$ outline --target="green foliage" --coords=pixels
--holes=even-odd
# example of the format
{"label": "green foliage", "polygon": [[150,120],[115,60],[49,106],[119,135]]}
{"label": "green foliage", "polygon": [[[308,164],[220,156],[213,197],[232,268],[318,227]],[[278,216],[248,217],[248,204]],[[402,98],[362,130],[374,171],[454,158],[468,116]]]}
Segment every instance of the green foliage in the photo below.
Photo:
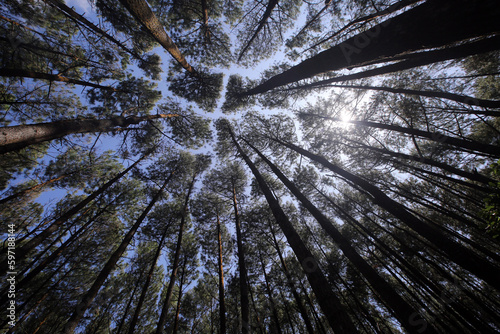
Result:
{"label": "green foliage", "polygon": [[[494,238],[498,238],[500,235],[500,181],[498,181],[489,185],[492,187],[492,192],[489,196],[484,199],[485,207],[482,213],[487,222],[486,232]],[[492,175],[495,179],[500,180],[500,160],[490,166]]]}

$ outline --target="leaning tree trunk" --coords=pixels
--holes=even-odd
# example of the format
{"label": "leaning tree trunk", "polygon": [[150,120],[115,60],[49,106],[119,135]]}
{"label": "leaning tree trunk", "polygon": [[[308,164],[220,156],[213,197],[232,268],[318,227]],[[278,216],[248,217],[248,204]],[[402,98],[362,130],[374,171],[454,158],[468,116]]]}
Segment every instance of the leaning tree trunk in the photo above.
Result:
{"label": "leaning tree trunk", "polygon": [[178,114],[156,114],[158,115],[135,116],[123,117],[125,116],[117,116],[106,119],[101,119],[65,120],[46,123],[13,126],[0,128],[0,154],[4,154],[13,151],[21,149],[31,145],[63,137],[70,134],[85,133],[108,132],[134,124],[138,124],[145,121],[162,118],[178,117]]}
{"label": "leaning tree trunk", "polygon": [[[387,304],[389,308],[408,333],[418,334],[420,329],[415,327],[415,322],[420,323],[422,318],[416,310],[412,307],[395,291],[393,287],[382,278],[373,267],[366,262],[349,242],[323,213],[307,199],[305,195],[266,157],[252,145],[248,141],[244,140],[271,169],[274,173],[317,221],[323,229],[333,240],[343,253],[353,265],[367,280],[383,301]],[[438,333],[432,326],[428,326],[427,332],[432,333]]]}
{"label": "leaning tree trunk", "polygon": [[53,81],[65,82],[77,85],[90,87],[116,92],[121,91],[109,86],[104,86],[97,84],[76,79],[69,78],[62,76],[58,74],[51,74],[33,71],[29,70],[18,69],[0,68],[0,76],[5,77],[16,77],[38,79],[47,80],[52,82]]}
{"label": "leaning tree trunk", "polygon": [[188,207],[189,201],[194,185],[198,173],[194,173],[187,192],[182,213],[174,257],[174,260],[172,264],[172,270],[169,283],[167,290],[166,296],[162,307],[161,314],[159,318],[156,330],[156,334],[163,334],[165,324],[167,319],[168,311],[170,304],[179,266],[181,249],[183,237],[184,227],[186,219],[188,212]]}
{"label": "leaning tree trunk", "polygon": [[298,260],[301,264],[321,308],[330,325],[335,332],[349,334],[358,332],[347,312],[337,296],[333,291],[327,279],[318,264],[314,256],[304,243],[301,238],[284,212],[260,173],[256,167],[239,145],[231,128],[227,125],[228,130],[232,141],[238,152],[252,171],[258,183],[260,188],[263,192],[276,220],[287,239]]}
{"label": "leaning tree trunk", "polygon": [[170,53],[175,60],[187,71],[192,75],[199,78],[199,75],[193,67],[189,64],[167,33],[162,25],[145,0],[119,0],[127,9],[157,41],[166,51]]}
{"label": "leaning tree trunk", "polygon": [[131,306],[137,290],[140,286],[141,281],[142,283],[142,278],[143,272],[141,271],[139,276],[134,286],[134,288],[130,296],[129,297],[126,307],[122,316],[120,322],[116,331],[117,334],[121,334],[121,330],[125,323],[126,317]]}
{"label": "leaning tree trunk", "polygon": [[64,334],[70,334],[74,333],[76,327],[86,311],[96,296],[98,292],[114,268],[140,226],[147,215],[159,199],[163,191],[174,174],[172,172],[155,195],[147,207],[128,232],[117,249],[113,253],[95,280],[91,287],[86,293],[81,300],[73,314],[65,325],[63,331]]}
{"label": "leaning tree trunk", "polygon": [[[16,249],[16,259],[21,260],[31,251],[40,244],[48,237],[60,227],[60,226],[77,213],[98,196],[105,192],[108,188],[119,180],[148,155],[144,155],[130,166],[105,184],[82,201],[66,212],[57,219],[48,227],[43,231],[31,239],[22,246]],[[5,272],[7,268],[7,260],[4,260],[0,265],[0,271]]]}
{"label": "leaning tree trunk", "polygon": [[278,4],[278,0],[269,0],[264,13],[251,37],[245,45],[239,55],[237,61],[239,62],[260,32],[262,30],[269,19],[273,10]]}
{"label": "leaning tree trunk", "polygon": [[18,192],[4,198],[0,200],[0,205],[1,205],[10,201],[14,199],[22,197],[28,194],[45,187],[68,176],[71,174],[67,173],[69,174],[64,174],[33,186],[27,189]]}
{"label": "leaning tree trunk", "polygon": [[282,334],[282,331],[277,311],[277,307],[273,297],[272,294],[272,290],[271,290],[266,271],[266,269],[262,255],[259,249],[259,257],[261,265],[262,270],[264,275],[264,280],[266,292],[267,292],[271,308],[272,313],[274,320],[276,328],[278,334]]}
{"label": "leaning tree trunk", "polygon": [[390,198],[378,188],[360,177],[345,170],[331,163],[323,157],[315,154],[293,144],[275,139],[273,140],[322,165],[356,185],[368,193],[372,202],[393,215],[410,228],[416,232],[445,254],[451,260],[497,289],[500,289],[500,282],[497,277],[500,277],[500,270],[490,262],[474,253],[460,244],[454,241],[436,229],[423,222],[411,213],[401,204]]}
{"label": "leaning tree trunk", "polygon": [[262,93],[271,89],[331,71],[362,66],[375,60],[380,61],[390,61],[392,57],[416,51],[442,47],[469,39],[491,35],[500,31],[497,19],[500,15],[500,8],[495,0],[430,0],[405,12],[393,18],[387,20],[366,31],[352,37],[342,43],[322,52],[275,76],[244,94],[249,95]]}
{"label": "leaning tree trunk", "polygon": [[[408,128],[396,125],[386,124],[369,121],[357,120],[344,121],[344,122],[357,126],[368,127],[392,131],[420,137],[439,143],[451,145],[463,150],[468,151],[477,152],[484,155],[496,157],[500,157],[500,147],[495,145],[485,144],[477,141],[448,136],[437,132],[430,132],[412,128]],[[338,122],[342,122],[342,120],[338,118],[315,114],[303,113],[303,115],[317,117]]]}

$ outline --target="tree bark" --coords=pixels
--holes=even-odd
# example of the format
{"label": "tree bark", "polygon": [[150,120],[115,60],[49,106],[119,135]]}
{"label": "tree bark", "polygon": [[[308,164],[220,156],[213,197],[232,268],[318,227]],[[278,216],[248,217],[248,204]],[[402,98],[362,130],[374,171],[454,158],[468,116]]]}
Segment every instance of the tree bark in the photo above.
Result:
{"label": "tree bark", "polygon": [[184,227],[186,219],[188,212],[188,207],[189,201],[194,185],[198,173],[195,172],[189,186],[184,205],[179,228],[179,232],[177,240],[173,263],[172,264],[172,270],[169,283],[167,290],[166,296],[163,304],[160,317],[157,326],[156,330],[156,334],[162,334],[165,325],[172,296],[173,290],[175,283],[180,260],[180,255],[183,237]]}
{"label": "tree bark", "polygon": [[155,195],[147,207],[128,232],[117,249],[113,253],[95,280],[90,289],[86,292],[73,314],[65,325],[63,331],[64,334],[70,334],[74,333],[76,327],[86,311],[96,296],[98,292],[117,263],[140,226],[147,215],[159,199],[163,191],[175,172],[172,172]]}
{"label": "tree bark", "polygon": [[187,61],[181,53],[170,37],[169,37],[164,28],[145,0],[119,0],[125,7],[143,26],[157,41],[161,45],[165,48],[180,65],[194,77],[199,77],[199,75],[196,71]]}
{"label": "tree bark", "polygon": [[319,74],[342,69],[362,66],[375,60],[380,61],[390,61],[392,57],[420,50],[441,47],[469,39],[491,35],[500,31],[496,20],[500,14],[500,8],[494,0],[477,1],[473,0],[430,0],[378,25],[308,59],[286,71],[273,77],[245,94],[250,95],[261,93],[283,85],[312,77]]}
{"label": "tree bark", "polygon": [[426,224],[410,213],[407,210],[404,206],[389,197],[379,189],[360,177],[349,172],[331,163],[323,157],[310,152],[293,144],[281,141],[276,139],[272,139],[279,143],[316,162],[324,166],[333,172],[343,177],[367,192],[371,197],[371,201],[393,215],[406,225],[428,241],[447,255],[449,259],[469,271],[489,284],[496,289],[500,289],[500,281],[496,278],[500,276],[500,271],[497,267],[487,260],[479,256],[434,228]]}
{"label": "tree bark", "polygon": [[[382,300],[387,304],[407,332],[416,334],[420,332],[420,328],[415,326],[415,322],[420,323],[421,316],[402,298],[398,294],[363,258],[358,253],[348,240],[338,230],[327,217],[322,214],[282,172],[268,159],[263,154],[247,141],[243,139],[271,169],[274,173],[311,214],[333,240],[342,252],[367,280],[377,293]],[[437,333],[436,329],[429,325],[426,330],[430,333]]]}
{"label": "tree bark", "polygon": [[145,121],[162,118],[178,117],[178,114],[156,114],[158,115],[135,116],[117,116],[107,119],[95,120],[97,119],[69,120],[55,121],[55,122],[13,126],[0,128],[0,154],[4,154],[12,151],[19,150],[27,146],[63,137],[70,134],[104,132],[112,131],[119,128],[123,128],[133,124],[138,124]]}
{"label": "tree bark", "polygon": [[28,70],[18,69],[0,68],[0,76],[5,77],[16,77],[38,79],[47,80],[51,82],[54,81],[65,82],[77,85],[83,86],[87,86],[114,92],[121,92],[121,90],[118,90],[110,86],[104,86],[97,84],[76,79],[69,78],[62,76],[58,74],[51,74],[39,72]]}
{"label": "tree bark", "polygon": [[242,149],[237,141],[231,128],[227,125],[231,139],[238,152],[252,171],[258,183],[260,188],[263,192],[276,220],[286,237],[299,262],[302,266],[310,284],[318,300],[319,305],[333,330],[337,333],[353,334],[358,332],[350,317],[346,312],[339,299],[332,290],[327,280],[313,255],[308,249],[284,212],[260,173],[256,167]]}

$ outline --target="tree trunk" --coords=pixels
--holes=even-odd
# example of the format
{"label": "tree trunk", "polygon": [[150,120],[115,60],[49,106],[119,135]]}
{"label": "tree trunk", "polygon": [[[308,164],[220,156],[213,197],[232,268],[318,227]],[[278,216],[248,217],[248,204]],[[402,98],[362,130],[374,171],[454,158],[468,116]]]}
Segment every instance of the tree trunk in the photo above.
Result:
{"label": "tree trunk", "polygon": [[361,66],[373,61],[390,61],[392,57],[416,51],[441,47],[469,39],[491,35],[499,32],[497,19],[500,14],[500,9],[495,0],[478,1],[474,0],[430,0],[395,17],[385,21],[366,31],[350,38],[344,42],[320,53],[308,59],[286,71],[271,78],[262,84],[247,92],[246,95],[258,94],[283,85],[312,77],[322,73]]}
{"label": "tree trunk", "polygon": [[202,13],[203,21],[203,26],[205,31],[204,34],[205,39],[205,43],[210,43],[211,41],[211,34],[208,23],[208,11],[207,0],[201,0]]}
{"label": "tree trunk", "polygon": [[[183,263],[182,268],[182,272],[180,280],[179,287],[178,297],[175,316],[174,319],[174,324],[172,334],[177,334],[178,330],[179,322],[179,318],[181,306],[181,300],[183,291],[184,281],[186,266],[187,259],[185,257]],[[134,333],[129,333],[132,334]]]}
{"label": "tree trunk", "polygon": [[333,172],[345,178],[371,195],[371,201],[393,215],[406,225],[428,241],[447,255],[449,259],[461,266],[497,289],[500,289],[500,281],[496,278],[500,277],[500,270],[494,265],[487,260],[474,253],[460,244],[450,239],[445,235],[434,228],[424,223],[413,215],[401,204],[391,199],[379,189],[360,177],[342,169],[338,166],[331,163],[323,157],[312,153],[293,144],[275,140],[283,145],[312,160],[324,166]]}
{"label": "tree trunk", "polygon": [[136,325],[139,318],[140,312],[142,308],[143,303],[145,299],[147,291],[149,287],[159,256],[160,256],[164,241],[167,235],[167,231],[171,224],[171,219],[165,228],[163,233],[157,249],[151,263],[151,266],[142,289],[133,317],[129,325],[129,329],[128,333],[133,334]]}
{"label": "tree trunk", "polygon": [[132,50],[127,47],[121,42],[101,29],[97,26],[85,18],[84,16],[77,13],[71,8],[58,0],[44,0],[44,2],[48,3],[54,7],[57,8],[67,16],[76,22],[84,26],[98,35],[102,36],[116,45],[126,52],[133,56],[136,59],[142,62],[146,62],[141,56]]}
{"label": "tree trunk", "polygon": [[219,334],[226,334],[226,312],[225,297],[224,280],[224,276],[222,252],[221,225],[218,210],[217,213],[217,222],[218,244],[218,263],[219,285]]}
{"label": "tree trunk", "polygon": [[117,249],[113,253],[95,280],[92,286],[83,297],[79,304],[77,306],[75,311],[64,327],[63,334],[73,334],[78,323],[96,296],[101,287],[117,263],[140,226],[147,215],[159,199],[161,195],[174,173],[173,171],[163,184],[159,191],[155,195],[147,207],[128,232]]}
{"label": "tree trunk", "polygon": [[186,60],[177,47],[165,31],[162,25],[145,0],[119,0],[127,9],[143,26],[156,40],[166,51],[170,53],[177,62],[188,72],[195,77],[199,77],[199,75],[196,71]]}
{"label": "tree trunk", "polygon": [[235,222],[237,238],[238,262],[238,267],[240,275],[239,279],[240,283],[240,302],[242,321],[242,333],[246,334],[250,332],[249,303],[248,281],[247,272],[245,261],[245,251],[243,247],[243,242],[242,237],[240,216],[239,213],[235,187],[233,183],[233,195],[232,199],[234,211],[235,218]]}
{"label": "tree trunk", "polygon": [[44,73],[28,70],[18,69],[0,68],[0,76],[5,77],[16,77],[38,79],[47,80],[51,82],[54,81],[65,82],[77,85],[83,86],[87,86],[114,92],[118,92],[121,91],[109,86],[104,86],[97,84],[76,79],[69,78],[62,76],[58,74],[52,74]]}
{"label": "tree trunk", "polygon": [[[377,293],[382,300],[387,304],[407,332],[418,334],[420,329],[415,327],[415,321],[420,323],[422,317],[394,290],[392,286],[385,281],[358,253],[346,238],[335,227],[329,219],[320,212],[280,170],[258,150],[247,141],[243,139],[271,169],[274,173],[310,213],[318,222],[325,231],[333,240],[342,252],[367,280]],[[432,326],[427,326],[427,332],[432,333],[438,333]]]}
{"label": "tree trunk", "polygon": [[131,116],[127,117],[119,116],[112,117],[108,119],[100,119],[66,120],[44,123],[4,127],[0,128],[0,154],[4,154],[13,151],[21,149],[31,145],[63,137],[70,134],[85,133],[108,132],[120,128],[124,128],[130,125],[161,118],[177,117],[177,114],[156,114],[158,115],[136,116]]}
{"label": "tree trunk", "polygon": [[188,212],[188,207],[189,201],[194,185],[198,173],[194,173],[187,192],[180,223],[179,230],[172,268],[169,284],[167,288],[167,292],[162,308],[160,317],[157,326],[156,330],[156,334],[162,334],[166,321],[167,317],[174,286],[175,284],[178,268],[179,268],[180,254],[182,243],[184,228],[185,223]]}
{"label": "tree trunk", "polygon": [[125,323],[126,317],[133,301],[134,296],[142,281],[142,276],[143,272],[141,270],[141,272],[138,279],[137,280],[131,295],[130,296],[125,309],[122,317],[121,318],[116,334],[121,334],[121,330],[123,326]]}
{"label": "tree trunk", "polygon": [[245,45],[239,55],[238,58],[237,62],[241,61],[242,58],[257,36],[263,28],[270,17],[273,10],[278,4],[278,0],[269,0],[264,13],[256,29],[249,40]]}
{"label": "tree trunk", "polygon": [[287,267],[283,257],[275,234],[270,221],[269,222],[270,229],[273,239],[274,246],[278,254],[283,271],[287,279],[287,283],[297,304],[299,311],[306,326],[307,332],[310,334],[314,334],[315,332],[310,319],[308,315],[307,311],[296,289],[291,275]]}
{"label": "tree trunk", "polygon": [[398,88],[375,86],[357,85],[330,85],[330,87],[346,88],[351,89],[371,90],[388,92],[396,94],[403,94],[445,99],[469,105],[473,106],[477,106],[487,108],[500,108],[500,100],[491,100],[479,99],[469,96],[461,95],[447,92],[435,91],[427,91],[417,90]]}
{"label": "tree trunk", "polygon": [[19,198],[27,194],[35,191],[45,187],[68,176],[69,174],[64,174],[60,176],[46,181],[38,184],[27,189],[23,190],[11,195],[4,198],[0,200],[0,205],[1,205],[10,201],[14,199]]}
{"label": "tree trunk", "polygon": [[[57,219],[48,227],[43,231],[28,241],[16,250],[16,257],[17,261],[23,259],[26,255],[40,244],[64,223],[88,204],[100,195],[105,192],[108,188],[119,180],[148,155],[144,155],[122,172],[109,181],[97,190]],[[7,259],[0,264],[0,270],[4,272],[7,271]]]}
{"label": "tree trunk", "polygon": [[[469,151],[481,153],[488,156],[500,157],[500,146],[485,144],[472,140],[452,137],[436,132],[430,132],[412,128],[406,128],[401,126],[360,120],[345,121],[356,126],[368,127],[394,131],[424,138],[439,143],[451,145]],[[317,117],[338,122],[342,122],[342,120],[338,118],[320,115],[317,114],[303,113],[303,115]]]}
{"label": "tree trunk", "polygon": [[260,188],[263,192],[276,220],[286,237],[299,262],[302,266],[310,284],[318,300],[319,305],[333,330],[337,333],[353,334],[358,332],[351,319],[344,309],[338,298],[332,290],[327,280],[313,255],[306,246],[279,204],[278,200],[274,196],[259,171],[242,149],[237,141],[231,128],[227,125],[232,141],[238,152],[252,171],[258,183]]}
{"label": "tree trunk", "polygon": [[367,145],[362,143],[356,142],[346,139],[344,139],[352,142],[357,145],[370,150],[397,158],[401,158],[407,160],[414,161],[431,166],[437,167],[453,174],[467,178],[470,180],[482,183],[487,185],[491,182],[495,182],[492,179],[476,172],[475,173],[469,172],[462,170],[441,162],[432,159],[419,156],[410,155],[398,152],[394,152],[384,148],[379,148]]}
{"label": "tree trunk", "polygon": [[269,300],[271,309],[275,324],[277,332],[277,333],[282,334],[282,330],[281,328],[279,319],[276,308],[276,304],[273,297],[272,296],[272,292],[269,284],[265,266],[264,263],[261,253],[259,249],[259,257],[264,277],[265,288],[268,295]]}

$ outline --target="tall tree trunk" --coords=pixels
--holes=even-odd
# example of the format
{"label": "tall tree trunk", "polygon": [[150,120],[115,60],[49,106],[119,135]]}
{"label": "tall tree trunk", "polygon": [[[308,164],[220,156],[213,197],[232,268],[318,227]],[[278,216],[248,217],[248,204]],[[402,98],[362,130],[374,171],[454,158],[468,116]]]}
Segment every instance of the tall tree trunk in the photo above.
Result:
{"label": "tall tree trunk", "polygon": [[300,296],[297,291],[293,282],[293,279],[287,267],[281,252],[274,230],[273,230],[271,222],[269,221],[270,230],[272,235],[273,239],[274,246],[278,254],[283,271],[287,279],[287,283],[293,295],[302,318],[306,327],[308,334],[314,334],[315,332],[308,314]]}
{"label": "tall tree trunk", "polygon": [[[391,285],[386,282],[358,253],[348,240],[335,227],[328,218],[321,213],[284,174],[268,159],[263,154],[247,141],[243,139],[271,169],[274,173],[310,213],[333,240],[349,260],[369,282],[382,300],[389,306],[395,316],[406,330],[410,333],[420,333],[420,328],[415,326],[415,322],[420,323],[421,317],[394,289]],[[427,326],[427,332],[432,333],[438,333],[432,326]]]}
{"label": "tall tree trunk", "polygon": [[496,20],[500,14],[500,9],[495,0],[478,1],[474,0],[430,0],[407,11],[347,40],[304,61],[288,70],[269,79],[262,84],[247,92],[246,95],[258,94],[283,85],[312,77],[319,74],[342,69],[362,66],[374,60],[389,61],[395,56],[416,51],[441,47],[469,39],[491,35],[500,31]]}
{"label": "tall tree trunk", "polygon": [[[23,259],[26,255],[40,244],[64,223],[88,204],[100,195],[104,193],[108,188],[119,180],[148,155],[149,154],[145,154],[130,166],[98,189],[86,198],[62,215],[43,231],[28,241],[16,250],[16,257],[17,261]],[[5,272],[7,268],[7,259],[0,264],[0,271]]]}
{"label": "tall tree trunk", "polygon": [[218,265],[219,287],[219,334],[226,334],[226,313],[225,296],[224,279],[223,260],[222,253],[223,255],[222,246],[221,226],[218,209],[217,211],[217,222],[218,244]]}
{"label": "tall tree trunk", "polygon": [[264,27],[267,22],[269,19],[273,10],[278,4],[279,0],[269,0],[264,13],[258,24],[258,25],[251,37],[245,45],[239,55],[238,58],[237,62],[241,61],[242,58],[257,36]]}
{"label": "tall tree trunk", "polygon": [[417,162],[431,166],[437,167],[442,169],[453,174],[467,178],[470,180],[478,182],[485,184],[489,184],[491,182],[495,182],[492,179],[476,172],[474,173],[462,170],[444,163],[428,158],[421,156],[410,155],[402,153],[396,152],[383,148],[379,148],[357,142],[344,138],[344,139],[369,150],[394,157]]}
{"label": "tall tree trunk", "polygon": [[71,8],[58,0],[44,0],[44,2],[48,3],[54,7],[57,8],[67,16],[76,22],[84,26],[98,35],[102,36],[125,51],[131,55],[136,59],[142,62],[146,62],[141,56],[129,48],[112,36],[107,33],[97,26],[88,20],[82,15],[81,15],[76,12]]}
{"label": "tall tree trunk", "polygon": [[77,85],[91,87],[105,90],[115,92],[121,91],[109,86],[104,86],[97,84],[76,79],[69,78],[62,76],[58,74],[51,74],[39,72],[28,70],[18,69],[0,68],[0,76],[5,77],[13,77],[28,78],[46,80],[51,81],[65,82]]}
{"label": "tall tree trunk", "polygon": [[108,132],[120,128],[124,128],[130,125],[161,118],[177,117],[177,114],[156,114],[158,115],[136,116],[117,116],[106,119],[100,119],[66,120],[44,123],[4,127],[0,128],[0,154],[4,154],[13,151],[21,149],[31,145],[63,137],[70,134],[85,133]]}
{"label": "tall tree trunk", "polygon": [[151,262],[151,266],[149,271],[146,277],[146,280],[144,284],[132,319],[129,325],[129,329],[128,333],[133,334],[139,317],[142,306],[146,296],[147,291],[149,287],[155,268],[163,246],[164,241],[167,235],[168,228],[171,226],[171,219],[165,228],[160,241],[158,245],[157,249]]}
{"label": "tall tree trunk", "polygon": [[[343,75],[329,79],[321,80],[307,84],[299,85],[286,89],[289,90],[299,90],[310,89],[314,87],[328,87],[331,83],[362,79],[375,76],[388,74],[430,64],[456,59],[478,54],[494,51],[499,49],[500,39],[500,35],[482,39],[477,41],[444,48],[435,50],[405,54],[399,57],[394,57],[390,60],[403,60],[393,64],[381,66],[373,69],[365,70],[352,74]],[[261,93],[276,87],[272,87],[264,91],[258,86],[242,94],[243,95],[251,95]],[[495,116],[495,112],[486,112],[483,114]],[[378,63],[375,59],[372,63]],[[368,62],[366,65],[370,65]]]}
{"label": "tall tree trunk", "polygon": [[33,186],[24,190],[20,191],[16,193],[6,197],[0,200],[0,205],[1,205],[10,201],[14,199],[19,198],[25,195],[45,187],[66,177],[71,174],[69,172],[68,174],[64,174]]}
{"label": "tall tree trunk", "polygon": [[240,217],[236,195],[236,189],[233,183],[232,189],[233,193],[232,200],[234,210],[237,239],[238,261],[238,267],[240,275],[239,279],[240,293],[240,302],[242,321],[242,333],[246,334],[250,332],[249,303],[248,278],[246,266],[245,261],[245,251],[243,245]]}
{"label": "tall tree trunk", "polygon": [[156,40],[166,51],[170,53],[175,60],[188,72],[195,77],[199,77],[199,75],[196,71],[186,60],[172,40],[168,35],[162,25],[145,0],[119,0],[127,9],[143,26]]}
{"label": "tall tree trunk", "polygon": [[[315,22],[326,9],[332,4],[333,0],[326,0],[325,3],[324,7],[319,11],[308,21],[306,23],[302,28],[293,38],[294,39],[301,35],[304,31],[308,29],[311,24]],[[416,0],[412,0],[414,1]]]}
{"label": "tall tree trunk", "polygon": [[[412,128],[408,128],[396,125],[386,124],[369,121],[357,120],[351,120],[345,122],[357,126],[376,128],[393,131],[421,137],[439,143],[452,145],[467,151],[478,152],[489,156],[500,157],[500,146],[485,144],[472,140],[452,137],[436,132],[430,132]],[[342,120],[338,118],[332,117],[309,113],[303,113],[303,115],[317,117],[337,122],[341,122]]]}
{"label": "tall tree trunk", "polygon": [[197,177],[197,173],[194,173],[187,192],[182,213],[181,218],[175,252],[174,256],[174,260],[172,264],[172,270],[169,283],[167,290],[166,296],[163,304],[160,317],[157,326],[156,330],[156,334],[162,334],[166,321],[174,287],[179,266],[181,248],[182,244],[184,228],[185,223],[188,212],[188,206],[190,197]]}
{"label": "tall tree trunk", "polygon": [[182,267],[182,273],[180,278],[179,287],[178,297],[175,316],[174,319],[174,324],[172,334],[177,334],[178,330],[179,322],[179,318],[181,307],[181,301],[183,292],[184,280],[187,260],[185,256]]}
{"label": "tall tree trunk", "polygon": [[265,288],[268,295],[269,300],[271,309],[275,324],[277,332],[277,333],[282,334],[282,330],[280,324],[279,318],[277,312],[277,307],[273,297],[272,296],[272,292],[269,283],[263,258],[261,253],[259,249],[259,257],[264,277]]}
{"label": "tall tree trunk", "polygon": [[416,232],[446,254],[449,259],[461,266],[497,289],[500,289],[500,281],[496,278],[500,276],[500,270],[494,265],[484,258],[479,256],[463,246],[449,238],[444,234],[420,220],[409,212],[403,205],[390,198],[379,189],[360,177],[349,172],[331,163],[323,157],[312,153],[293,144],[274,139],[274,140],[308,158],[324,166],[336,174],[340,175],[365,191],[371,196],[371,201],[396,217],[407,226]]}
{"label": "tall tree trunk", "polygon": [[231,128],[227,125],[227,129],[229,132],[232,141],[238,152],[252,171],[258,183],[260,188],[263,192],[276,220],[280,226],[304,271],[318,300],[319,305],[333,330],[337,333],[353,334],[358,332],[352,321],[342,305],[339,299],[332,290],[327,280],[313,255],[306,246],[279,204],[260,173],[256,167],[239,145]]}
{"label": "tall tree trunk", "polygon": [[133,290],[128,300],[126,307],[122,316],[120,322],[116,331],[116,334],[121,334],[121,330],[123,326],[125,323],[126,317],[131,306],[137,290],[140,286],[141,281],[142,283],[142,278],[143,272],[141,271]]}
{"label": "tall tree trunk", "polygon": [[469,105],[473,106],[477,106],[487,108],[500,108],[500,100],[492,100],[480,99],[469,96],[461,95],[447,92],[437,91],[428,91],[408,89],[387,87],[378,86],[356,85],[328,85],[332,87],[353,89],[368,90],[383,91],[398,94],[414,95],[419,96],[437,98],[445,99]]}
{"label": "tall tree trunk", "polygon": [[128,232],[117,249],[113,253],[95,280],[90,289],[86,292],[73,314],[65,325],[63,332],[65,334],[72,334],[74,331],[80,320],[96,296],[101,287],[117,263],[140,226],[147,215],[159,199],[163,191],[175,172],[172,172],[155,195],[147,207]]}
{"label": "tall tree trunk", "polygon": [[201,0],[202,13],[203,21],[204,33],[205,43],[210,43],[211,41],[211,34],[210,29],[208,23],[208,18],[209,20],[208,13],[208,9],[207,0]]}

